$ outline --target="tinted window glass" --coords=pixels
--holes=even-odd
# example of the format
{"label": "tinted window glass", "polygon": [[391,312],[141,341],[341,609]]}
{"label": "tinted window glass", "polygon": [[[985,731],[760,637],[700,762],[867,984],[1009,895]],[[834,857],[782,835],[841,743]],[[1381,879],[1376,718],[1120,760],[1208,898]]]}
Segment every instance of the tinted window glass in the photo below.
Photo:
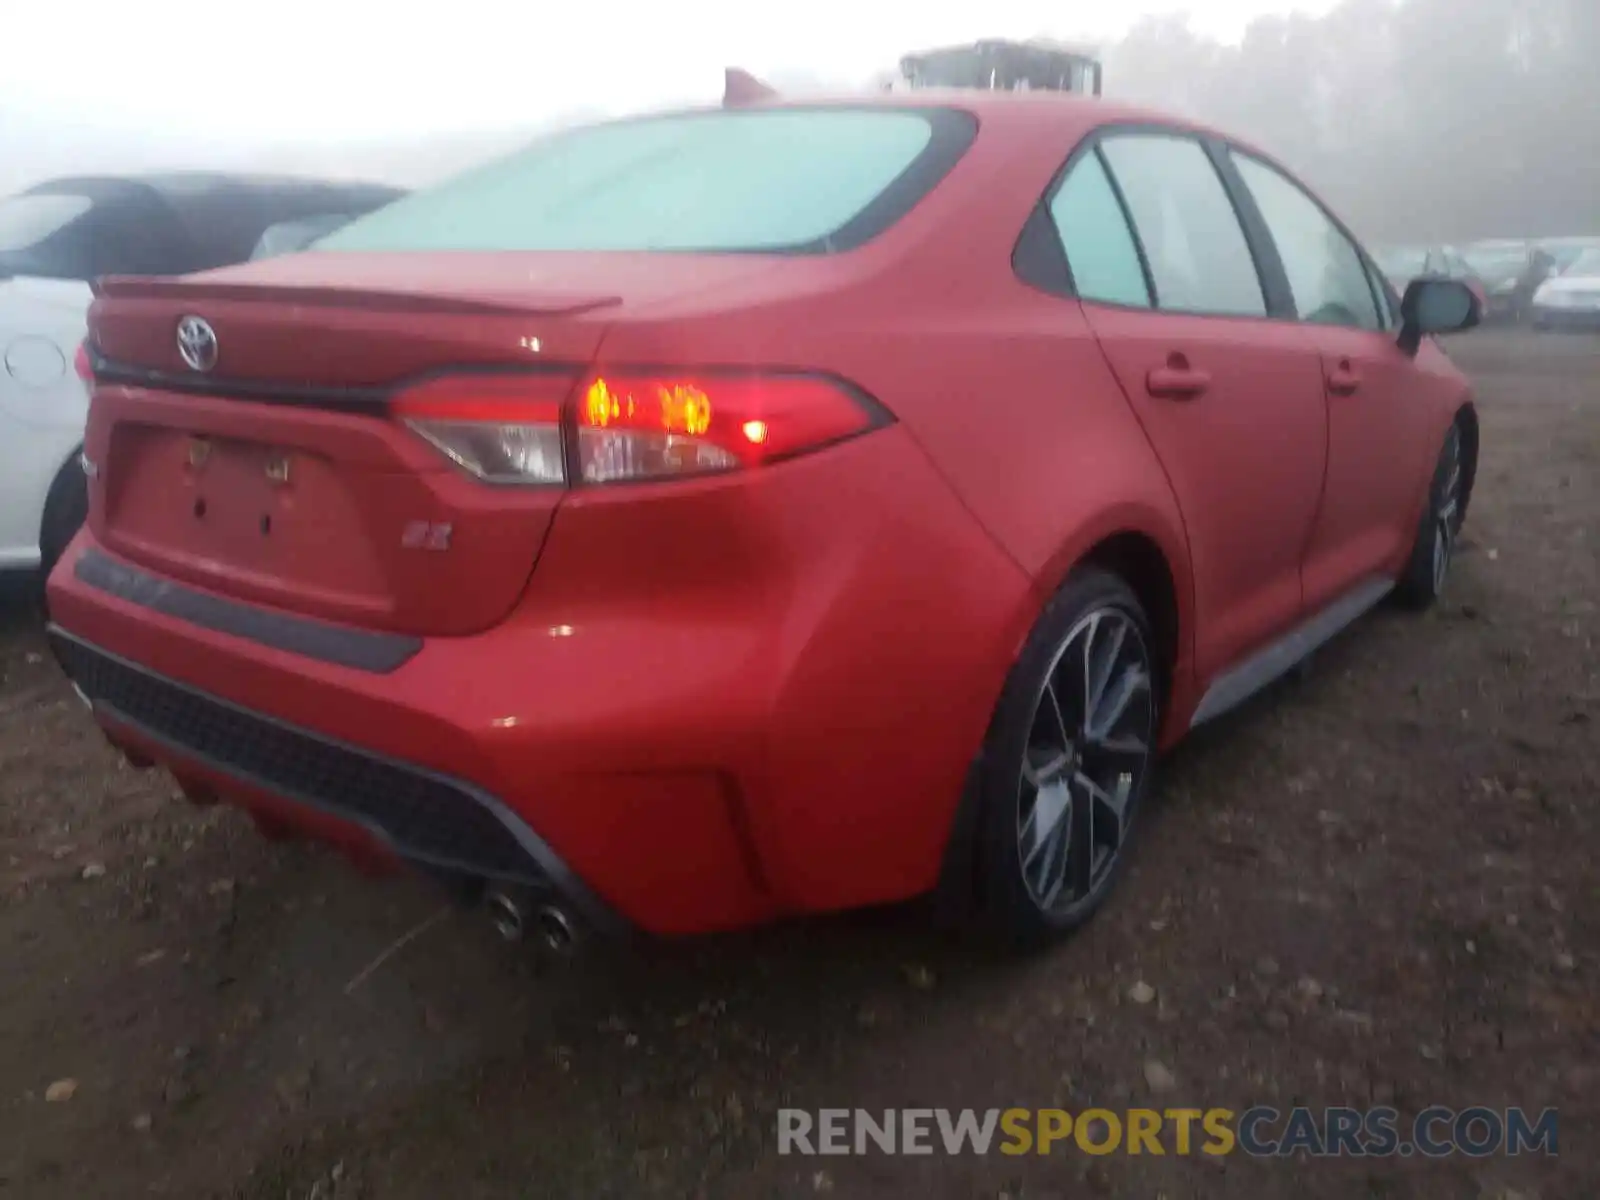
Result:
{"label": "tinted window glass", "polygon": [[1234,153],[1233,158],[1268,227],[1280,254],[1299,317],[1304,321],[1372,329],[1383,327],[1360,255],[1352,243],[1307,194],[1278,171],[1248,156]]}
{"label": "tinted window glass", "polygon": [[90,210],[92,203],[88,197],[70,194],[25,195],[11,196],[0,201],[0,252],[22,251],[35,246]]}
{"label": "tinted window glass", "polygon": [[263,232],[251,255],[252,260],[296,253],[309,246],[319,238],[324,237],[349,223],[354,213],[330,213],[274,224]]}
{"label": "tinted window glass", "polygon": [[317,245],[326,250],[463,250],[774,251],[793,248],[828,249],[827,240],[876,200],[930,148],[936,124],[954,120],[969,129],[965,115],[943,110],[821,109],[698,113],[625,121],[566,131],[504,159],[397,202],[340,230]]}
{"label": "tinted window glass", "polygon": [[1133,236],[1098,154],[1090,153],[1075,164],[1050,202],[1050,215],[1063,243],[1077,294],[1083,299],[1149,308],[1151,301]]}
{"label": "tinted window glass", "polygon": [[1162,310],[1231,315],[1265,315],[1266,306],[1261,284],[1240,223],[1218,175],[1199,142],[1180,136],[1123,135],[1106,139],[1101,146],[1127,202],[1151,269],[1158,305]]}

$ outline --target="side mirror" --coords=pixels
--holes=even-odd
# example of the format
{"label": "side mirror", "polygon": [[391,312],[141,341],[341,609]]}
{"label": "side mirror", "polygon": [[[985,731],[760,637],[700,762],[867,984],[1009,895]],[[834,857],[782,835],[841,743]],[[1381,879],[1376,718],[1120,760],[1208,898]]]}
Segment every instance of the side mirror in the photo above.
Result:
{"label": "side mirror", "polygon": [[1442,277],[1424,277],[1412,280],[1406,287],[1400,304],[1401,326],[1398,345],[1408,355],[1416,355],[1423,336],[1465,331],[1478,325],[1482,315],[1482,303],[1472,288],[1464,282]]}

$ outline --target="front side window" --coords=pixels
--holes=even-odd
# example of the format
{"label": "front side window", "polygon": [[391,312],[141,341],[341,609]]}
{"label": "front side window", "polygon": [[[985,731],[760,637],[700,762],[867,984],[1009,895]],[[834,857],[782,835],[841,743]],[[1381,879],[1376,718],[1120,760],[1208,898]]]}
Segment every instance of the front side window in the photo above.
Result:
{"label": "front side window", "polygon": [[1307,322],[1376,330],[1383,327],[1363,261],[1355,246],[1308,194],[1274,168],[1236,150],[1231,157],[1262,215],[1280,255],[1299,318]]}
{"label": "front side window", "polygon": [[1263,289],[1241,224],[1212,161],[1198,142],[1186,136],[1141,134],[1114,135],[1102,141],[1101,150],[1127,204],[1150,269],[1157,307],[1166,311],[1219,315],[1265,316],[1266,306]]}
{"label": "front side window", "polygon": [[1050,201],[1049,212],[1064,249],[1077,295],[1084,300],[1148,308],[1152,303],[1135,240],[1098,153],[1091,151],[1073,166]]}
{"label": "front side window", "polygon": [[1377,299],[1377,303],[1380,325],[1383,329],[1394,329],[1399,323],[1398,315],[1391,291],[1394,285],[1374,268],[1367,266],[1365,268],[1370,288]]}
{"label": "front side window", "polygon": [[597,251],[828,252],[851,240],[851,225],[872,209],[872,233],[898,219],[937,183],[942,171],[912,171],[938,158],[947,169],[974,134],[975,124],[967,113],[946,109],[890,109],[877,107],[722,111],[641,118],[564,131],[541,140],[523,151],[388,205],[321,240],[314,248],[333,251]]}

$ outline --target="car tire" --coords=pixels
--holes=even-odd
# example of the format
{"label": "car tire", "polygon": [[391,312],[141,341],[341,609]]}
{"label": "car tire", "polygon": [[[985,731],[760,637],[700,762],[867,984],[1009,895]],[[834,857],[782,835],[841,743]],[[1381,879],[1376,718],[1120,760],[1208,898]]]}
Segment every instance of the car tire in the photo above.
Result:
{"label": "car tire", "polygon": [[984,924],[1011,949],[1040,948],[1074,931],[1099,909],[1123,870],[1153,773],[1161,703],[1160,673],[1150,621],[1134,592],[1121,578],[1096,567],[1076,570],[1042,614],[1011,671],[992,720],[975,777],[978,817],[975,827],[977,907]]}
{"label": "car tire", "polygon": [[79,455],[75,452],[62,467],[53,482],[47,495],[41,526],[40,539],[41,566],[40,577],[42,584],[87,518],[88,510],[87,481]]}
{"label": "car tire", "polygon": [[1410,557],[1397,585],[1397,597],[1406,607],[1419,611],[1431,607],[1441,593],[1455,556],[1459,533],[1465,513],[1467,471],[1463,456],[1464,443],[1460,423],[1453,423],[1447,433],[1438,458]]}

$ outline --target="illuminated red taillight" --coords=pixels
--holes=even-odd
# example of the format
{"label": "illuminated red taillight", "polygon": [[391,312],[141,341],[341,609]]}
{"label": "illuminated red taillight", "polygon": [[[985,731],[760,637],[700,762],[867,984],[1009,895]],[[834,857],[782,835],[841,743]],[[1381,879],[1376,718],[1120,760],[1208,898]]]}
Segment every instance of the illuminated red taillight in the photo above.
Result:
{"label": "illuminated red taillight", "polygon": [[94,376],[91,362],[86,342],[79,344],[74,356],[74,368],[77,375],[86,386],[92,385]]}
{"label": "illuminated red taillight", "polygon": [[642,371],[621,369],[578,374],[464,374],[438,378],[405,390],[390,403],[395,415],[452,461],[487,482],[528,484],[603,483],[673,478],[744,469],[799,455],[873,429],[888,419],[875,403],[837,380],[806,374]]}

